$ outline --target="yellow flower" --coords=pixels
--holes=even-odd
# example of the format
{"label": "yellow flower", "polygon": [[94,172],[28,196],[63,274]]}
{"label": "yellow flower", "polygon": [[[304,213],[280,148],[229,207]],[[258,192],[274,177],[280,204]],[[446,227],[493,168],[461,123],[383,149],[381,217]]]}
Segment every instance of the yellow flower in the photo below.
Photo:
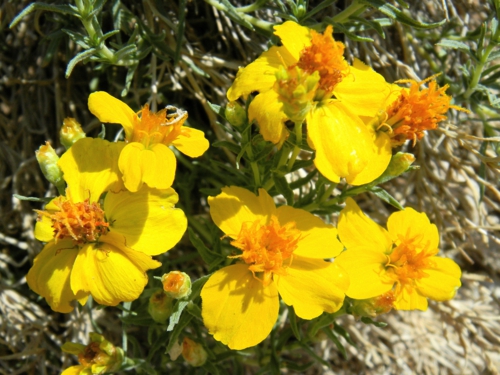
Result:
{"label": "yellow flower", "polygon": [[101,122],[121,124],[124,128],[126,145],[121,152],[118,163],[119,168],[122,173],[125,186],[130,192],[137,192],[145,182],[151,188],[165,189],[171,186],[175,177],[176,165],[176,158],[169,146],[174,146],[181,152],[191,157],[199,157],[210,147],[202,131],[182,126],[189,115],[185,112],[170,105],[156,113],[150,112],[148,104],[144,106],[141,111],[135,113],[128,105],[105,92],[94,92],[89,96],[88,105],[90,110]]}
{"label": "yellow flower", "polygon": [[[403,144],[408,140],[413,140],[413,145],[424,136],[426,130],[432,130],[437,128],[438,123],[447,119],[445,115],[450,108],[469,113],[469,111],[458,106],[450,105],[451,97],[445,94],[445,92],[449,86],[439,87],[435,80],[436,74],[422,81],[418,82],[414,80],[400,80],[395,83],[411,83],[410,89],[400,87],[396,85],[390,85],[392,88],[392,93],[388,98],[389,104],[385,110],[378,116],[383,117],[375,124],[378,130],[385,131],[391,137],[391,141],[393,148]],[[421,86],[429,81],[429,87],[421,89]]]}
{"label": "yellow flower", "polygon": [[63,371],[61,375],[88,375],[108,373],[112,373],[118,370],[121,366],[124,359],[124,353],[122,349],[115,346],[101,335],[93,332],[90,335],[90,344],[86,345],[69,342],[64,343],[61,348],[64,352],[77,355],[80,365],[70,367]]}
{"label": "yellow flower", "polygon": [[337,230],[308,212],[288,206],[276,207],[271,196],[263,189],[259,189],[259,197],[245,189],[235,186],[222,188],[222,193],[215,197],[209,197],[210,213],[216,225],[232,240],[231,244],[241,250],[241,255],[231,256],[242,261],[215,271],[201,290],[203,322],[214,338],[234,349],[243,349],[257,344],[266,339],[277,319],[279,307],[279,295],[286,304],[294,307],[295,313],[303,319],[313,319],[324,312],[333,313],[341,308],[344,298],[344,293],[349,283],[344,271],[335,265],[323,260],[338,255],[343,248],[337,238]]}
{"label": "yellow flower", "polygon": [[460,285],[461,270],[457,264],[450,259],[435,256],[438,252],[439,236],[436,226],[430,222],[425,213],[420,213],[410,208],[392,214],[387,221],[388,230],[381,227],[366,216],[352,199],[348,197],[345,208],[341,212],[338,225],[339,236],[346,249],[334,261],[348,272],[351,282],[346,295],[355,299],[364,299],[380,296],[390,291],[394,292],[394,308],[401,310],[427,310],[427,297],[440,302],[452,299]]}
{"label": "yellow flower", "polygon": [[226,94],[229,100],[234,101],[255,91],[259,92],[249,106],[249,121],[256,121],[265,140],[281,145],[289,135],[285,123],[288,119],[298,123],[306,119],[309,145],[316,150],[315,165],[322,174],[333,182],[339,182],[342,177],[350,184],[359,185],[371,182],[383,172],[390,161],[391,153],[389,137],[381,131],[378,135],[372,128],[365,125],[359,116],[374,117],[378,112],[381,105],[390,94],[390,89],[383,77],[357,59],[351,67],[343,58],[344,44],[333,39],[331,25],[321,34],[288,20],[284,24],[275,27],[275,34],[280,37],[283,46],[273,46],[247,67],[240,69],[234,82]]}
{"label": "yellow flower", "polygon": [[[73,310],[72,300],[77,300],[83,305],[91,294],[98,303],[113,306],[122,301],[131,301],[137,299],[148,281],[147,270],[159,267],[160,263],[150,258],[171,249],[181,238],[187,227],[187,222],[183,211],[174,207],[179,198],[173,189],[159,190],[144,187],[136,193],[118,190],[120,177],[116,161],[124,145],[91,138],[84,138],[75,143],[61,158],[59,163],[67,183],[66,196],[59,196],[47,204],[44,211],[39,211],[39,220],[35,228],[35,238],[47,243],[40,254],[35,258],[34,263],[27,276],[27,282],[31,289],[46,299],[52,310],[65,313]],[[100,198],[103,192],[107,192],[102,205]]]}

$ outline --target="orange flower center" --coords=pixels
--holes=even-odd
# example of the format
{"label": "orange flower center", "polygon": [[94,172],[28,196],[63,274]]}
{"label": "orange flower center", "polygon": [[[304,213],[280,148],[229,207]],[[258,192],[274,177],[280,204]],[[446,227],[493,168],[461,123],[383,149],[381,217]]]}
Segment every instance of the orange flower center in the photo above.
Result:
{"label": "orange flower center", "polygon": [[168,275],[165,279],[162,279],[163,287],[164,291],[176,293],[180,291],[184,284],[185,278],[180,272],[178,273],[171,272]]}
{"label": "orange flower center", "polygon": [[392,310],[394,303],[396,299],[394,292],[395,291],[389,291],[377,297],[373,298],[373,305],[375,312],[377,315],[385,313],[387,313]]}
{"label": "orange flower center", "polygon": [[166,108],[155,113],[150,111],[148,105],[145,105],[140,113],[142,118],[136,120],[133,131],[132,138],[127,141],[132,142],[138,142],[143,144],[146,148],[157,143],[163,143],[167,145],[171,144],[174,139],[176,139],[181,132],[182,125],[188,116],[187,112],[168,105]]}
{"label": "orange flower center", "polygon": [[311,74],[317,71],[320,75],[319,90],[323,91],[326,95],[331,94],[334,88],[347,74],[349,67],[343,56],[345,45],[341,42],[335,41],[332,35],[333,31],[332,26],[328,26],[323,34],[318,33],[311,29],[311,45],[302,51],[297,66],[306,72]]}
{"label": "orange flower center", "polygon": [[269,224],[263,226],[260,221],[248,222],[243,224],[237,239],[230,243],[244,253],[233,258],[241,258],[249,265],[249,270],[255,275],[255,273],[262,273],[262,280],[264,285],[270,285],[273,273],[285,274],[287,266],[291,263],[293,253],[296,248],[301,235],[294,222],[290,222],[282,226],[275,215],[272,215]]}
{"label": "orange flower center", "polygon": [[109,231],[109,224],[105,221],[104,213],[99,204],[95,202],[90,203],[88,199],[83,202],[74,203],[70,200],[63,200],[59,199],[54,202],[60,210],[53,213],[46,211],[35,211],[41,216],[45,216],[51,219],[54,232],[55,242],[62,239],[71,238],[79,244],[88,242],[97,241],[99,237]]}
{"label": "orange flower center", "polygon": [[418,248],[414,245],[412,240],[405,240],[395,248],[389,257],[390,261],[386,266],[388,274],[392,276],[397,284],[402,287],[408,284],[413,284],[414,281],[429,276],[425,272],[425,270],[431,267],[433,263],[430,258],[435,254],[424,249]]}
{"label": "orange flower center", "polygon": [[[388,107],[387,112],[388,119],[385,124],[392,128],[391,136],[393,147],[403,144],[407,140],[413,140],[413,145],[424,136],[424,131],[437,128],[437,124],[447,118],[444,114],[451,108],[467,112],[469,111],[457,106],[450,105],[451,97],[445,94],[445,92],[449,86],[439,87],[434,79],[435,75],[420,82],[412,80],[400,80],[395,83],[412,83],[409,89],[402,89],[398,98]],[[430,81],[429,87],[421,90],[420,87]]]}

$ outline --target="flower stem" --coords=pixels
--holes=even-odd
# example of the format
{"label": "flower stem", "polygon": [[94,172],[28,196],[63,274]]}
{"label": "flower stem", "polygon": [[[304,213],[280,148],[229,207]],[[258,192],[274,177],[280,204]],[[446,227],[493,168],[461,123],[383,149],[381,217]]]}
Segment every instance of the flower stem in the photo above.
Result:
{"label": "flower stem", "polygon": [[360,13],[366,9],[368,5],[362,4],[360,4],[358,0],[354,0],[351,5],[350,5],[345,9],[344,10],[333,17],[331,19],[332,22],[341,23],[348,21],[349,17],[354,14],[356,13]]}
{"label": "flower stem", "polygon": [[290,172],[292,169],[296,159],[301,150],[300,146],[302,142],[302,122],[297,122],[296,124],[295,122],[295,127],[296,143],[295,143],[292,155],[288,164],[288,171]]}

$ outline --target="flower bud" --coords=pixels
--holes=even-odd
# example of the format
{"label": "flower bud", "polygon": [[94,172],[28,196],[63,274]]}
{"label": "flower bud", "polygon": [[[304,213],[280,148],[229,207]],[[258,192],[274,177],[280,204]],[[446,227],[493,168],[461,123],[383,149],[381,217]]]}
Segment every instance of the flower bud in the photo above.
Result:
{"label": "flower bud", "polygon": [[392,156],[391,160],[388,166],[382,175],[369,185],[376,185],[390,180],[398,176],[407,171],[415,160],[414,154],[408,153],[399,152]]}
{"label": "flower bud", "polygon": [[63,194],[65,187],[65,183],[63,179],[63,173],[58,165],[59,157],[55,151],[52,147],[48,141],[46,144],[41,146],[37,152],[36,150],[36,158],[40,166],[42,172],[46,179],[57,187],[59,193]]}
{"label": "flower bud", "polygon": [[86,136],[81,126],[76,119],[68,117],[64,119],[63,125],[60,131],[60,141],[67,150],[77,141],[82,138],[85,138]]}
{"label": "flower bud", "polygon": [[379,296],[368,299],[358,300],[353,300],[353,305],[352,303],[351,310],[352,314],[356,317],[368,317],[373,318],[377,316],[382,314],[387,313],[392,310],[395,299],[394,293],[390,291]]}
{"label": "flower bud", "polygon": [[185,336],[182,346],[182,356],[191,366],[196,367],[200,367],[206,362],[207,358],[207,353],[205,349],[204,349],[202,345],[186,337]]}
{"label": "flower bud", "polygon": [[164,274],[161,279],[163,285],[163,289],[168,296],[175,299],[180,299],[187,298],[191,293],[191,281],[189,275],[183,272],[177,271],[172,271],[167,274]]}
{"label": "flower bud", "polygon": [[225,109],[225,116],[229,123],[235,127],[240,127],[247,123],[247,117],[245,109],[241,105],[235,101],[233,101],[228,103]]}
{"label": "flower bud", "polygon": [[173,299],[166,294],[163,290],[159,289],[153,293],[149,300],[148,311],[154,321],[161,324],[165,324],[170,317],[173,311]]}
{"label": "flower bud", "polygon": [[122,349],[115,346],[104,338],[104,336],[92,332],[90,335],[90,342],[87,346],[80,344],[69,342],[64,343],[61,348],[64,352],[77,355],[80,366],[73,366],[71,369],[76,371],[71,372],[72,374],[76,373],[83,374],[92,374],[111,373],[117,371],[121,366],[124,359],[124,353]]}

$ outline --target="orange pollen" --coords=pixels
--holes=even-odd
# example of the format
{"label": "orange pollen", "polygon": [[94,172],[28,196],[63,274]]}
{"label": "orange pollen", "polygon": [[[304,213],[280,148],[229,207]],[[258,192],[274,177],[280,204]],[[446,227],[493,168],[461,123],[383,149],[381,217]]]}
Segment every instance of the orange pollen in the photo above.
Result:
{"label": "orange pollen", "polygon": [[[293,253],[301,237],[301,233],[296,227],[295,222],[289,222],[282,226],[275,215],[272,215],[268,224],[264,225],[258,220],[251,222],[247,222],[243,224],[237,239],[230,243],[244,253],[235,257],[243,259],[249,265],[249,270],[255,275],[255,273],[263,273],[262,278],[264,285],[268,285],[272,280],[272,275],[275,273],[283,275],[286,273],[286,267],[290,265],[293,257]],[[283,264],[287,261],[286,265]]]}
{"label": "orange pollen", "polygon": [[188,116],[187,112],[172,106],[169,106],[155,113],[150,111],[148,105],[145,105],[141,111],[139,112],[141,115],[140,119],[136,117],[135,123],[131,139],[126,140],[130,142],[138,142],[143,144],[146,148],[157,143],[162,143],[169,145],[179,136],[182,130],[182,125]]}
{"label": "orange pollen", "polygon": [[57,200],[54,202],[60,210],[52,213],[45,211],[40,211],[36,210],[40,217],[45,216],[51,219],[54,232],[55,241],[71,238],[79,244],[88,242],[97,241],[99,237],[109,231],[109,224],[105,221],[104,212],[98,203],[94,202],[90,203],[88,199],[83,202],[74,203],[70,200]]}
{"label": "orange pollen", "polygon": [[397,283],[402,286],[407,284],[411,284],[415,281],[429,276],[424,271],[432,267],[432,261],[430,258],[435,254],[424,249],[418,249],[411,240],[407,240],[396,247],[389,257],[391,261],[386,265],[388,273],[392,275]]}
{"label": "orange pollen", "polygon": [[297,66],[306,72],[311,74],[318,70],[320,75],[319,88],[327,93],[331,93],[336,85],[343,80],[349,71],[349,67],[343,56],[345,45],[341,42],[335,41],[332,35],[333,31],[332,26],[328,26],[323,34],[318,33],[311,29],[311,45],[305,48],[301,53]]}
{"label": "orange pollen", "polygon": [[[461,111],[469,112],[467,110],[458,106],[450,105],[451,97],[444,93],[450,85],[439,87],[435,80],[436,74],[424,80],[419,82],[412,80],[400,80],[395,83],[411,83],[410,89],[401,89],[399,97],[388,107],[387,111],[388,119],[387,123],[392,129],[391,135],[393,146],[398,146],[402,144],[407,140],[413,140],[413,145],[424,136],[424,131],[429,130],[436,129],[439,122],[447,119],[445,113],[451,108]],[[429,81],[428,88],[420,89],[421,86]]]}
{"label": "orange pollen", "polygon": [[170,273],[163,281],[162,279],[163,287],[164,291],[171,292],[179,292],[181,288],[184,284],[184,281],[185,277],[180,273]]}

